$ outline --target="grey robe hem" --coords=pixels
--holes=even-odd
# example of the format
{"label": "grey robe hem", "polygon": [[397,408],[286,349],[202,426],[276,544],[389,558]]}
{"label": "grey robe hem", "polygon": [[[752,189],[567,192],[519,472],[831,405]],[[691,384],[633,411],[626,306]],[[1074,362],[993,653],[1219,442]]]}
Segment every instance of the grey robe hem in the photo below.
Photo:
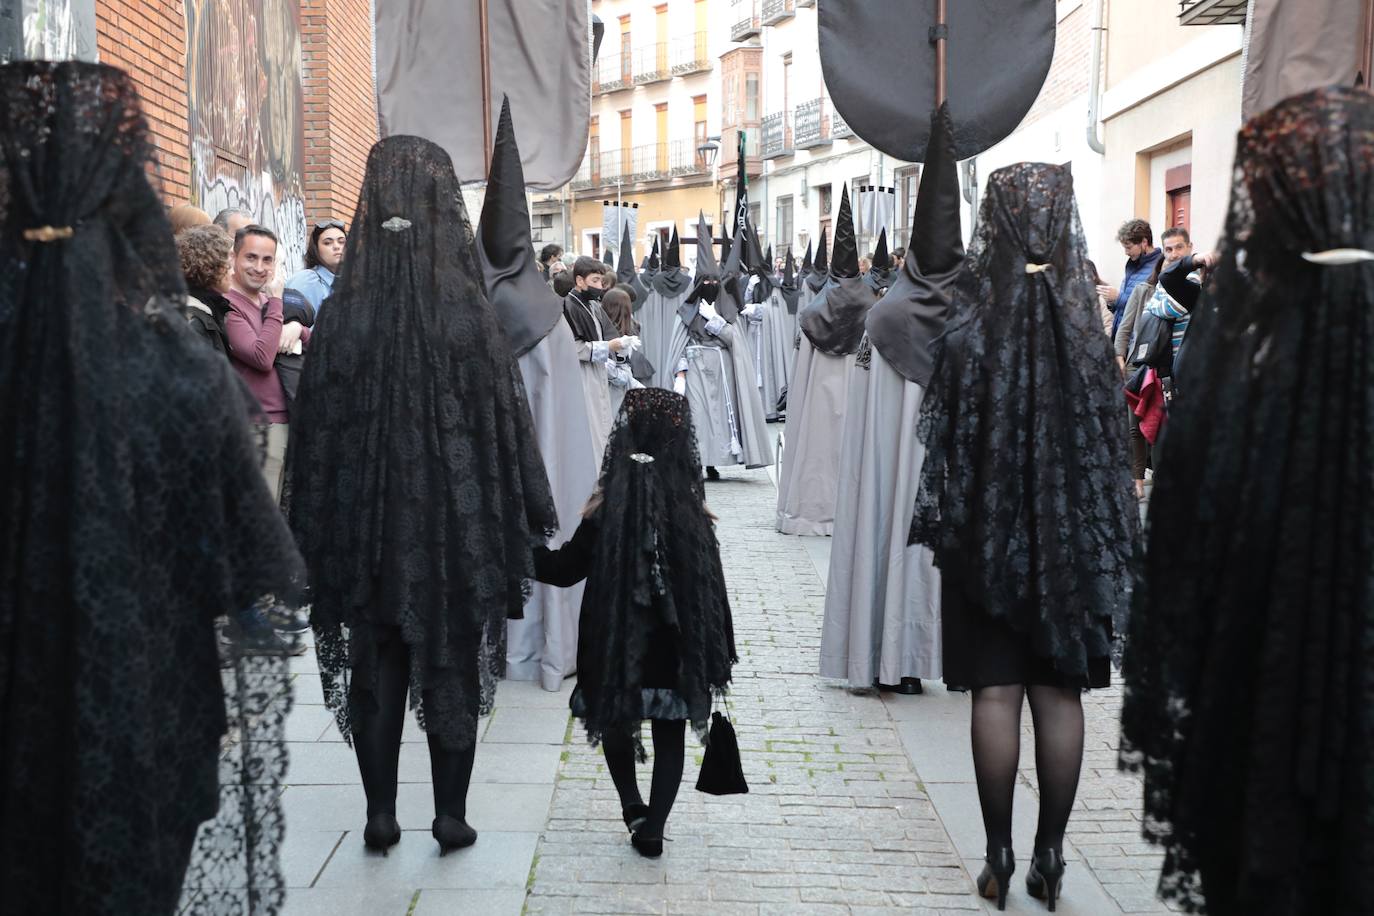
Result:
{"label": "grey robe hem", "polygon": [[640,325],[640,338],[643,343],[645,356],[654,368],[653,386],[671,389],[681,353],[674,357],[674,340],[680,321],[676,312],[690,292],[690,287],[677,296],[669,297],[651,289],[642,308],[635,316]]}
{"label": "grey robe hem", "polygon": [[693,341],[685,325],[679,320],[673,339],[671,365],[675,371],[682,358],[688,358],[687,391],[703,465],[715,467],[744,466],[751,469],[770,466],[773,462],[773,453],[759,392],[753,381],[756,375],[749,349],[747,335],[738,325],[726,325],[719,336],[700,343]]}
{"label": "grey robe hem", "polygon": [[[584,507],[596,483],[599,468],[592,460],[592,440],[577,356],[577,345],[565,318],[561,317],[541,342],[518,360],[529,400],[537,441],[545,462],[561,528],[550,541],[550,547],[560,546],[575,533]],[[507,622],[507,679],[539,682],[542,688],[551,692],[561,689],[564,679],[576,672],[578,630],[583,584],[561,589],[535,582],[522,619]]]}
{"label": "grey robe hem", "polygon": [[872,348],[869,370],[855,364],[849,385],[822,634],[819,674],[845,680],[854,687],[899,683],[902,678],[939,679],[942,675],[940,578],[928,547],[906,545],[925,451],[914,431],[925,389],[903,377]]}
{"label": "grey robe hem", "polygon": [[785,534],[805,536],[827,536],[833,532],[835,506],[847,387],[855,356],[836,357],[817,351],[803,333],[800,338],[797,362],[789,392],[784,450],[778,480],[776,529]]}

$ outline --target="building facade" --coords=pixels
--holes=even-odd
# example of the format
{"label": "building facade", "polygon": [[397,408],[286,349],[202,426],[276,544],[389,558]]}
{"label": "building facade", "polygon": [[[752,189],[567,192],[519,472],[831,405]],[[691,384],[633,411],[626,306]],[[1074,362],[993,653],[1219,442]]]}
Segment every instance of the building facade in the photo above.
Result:
{"label": "building facade", "polygon": [[291,269],[302,262],[310,222],[326,218],[352,219],[369,149],[377,138],[376,106],[372,86],[371,11],[369,0],[0,0],[21,14],[22,34],[5,42],[12,56],[93,58],[128,71],[138,87],[156,151],[149,176],[168,206],[190,202],[213,214],[228,205],[245,207],[282,239],[284,263]]}
{"label": "building facade", "polygon": [[[619,246],[619,238],[608,239],[603,217],[606,203],[637,205],[636,254],[642,257],[655,234],[666,240],[675,224],[681,234],[694,237],[699,210],[713,220],[717,204],[713,171],[698,150],[709,137],[720,135],[720,59],[726,39],[718,26],[729,0],[592,0],[592,12],[605,23],[605,36],[594,68],[588,146],[580,172],[561,194],[535,194],[531,208],[537,235],[553,234],[556,205],[568,218],[567,242],[576,252],[599,257]],[[683,251],[685,261],[691,258],[690,246]]]}

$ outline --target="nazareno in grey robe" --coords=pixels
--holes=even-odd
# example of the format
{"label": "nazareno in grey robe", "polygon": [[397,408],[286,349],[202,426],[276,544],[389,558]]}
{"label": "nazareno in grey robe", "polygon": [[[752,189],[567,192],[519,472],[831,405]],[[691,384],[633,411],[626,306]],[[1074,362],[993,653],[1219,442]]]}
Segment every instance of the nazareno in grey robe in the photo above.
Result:
{"label": "nazareno in grey robe", "polygon": [[[599,464],[595,456],[579,366],[577,345],[563,312],[563,304],[539,274],[531,251],[524,177],[508,104],[503,106],[497,130],[477,240],[489,298],[516,355],[531,411],[536,442],[544,461],[560,525],[549,544],[555,547],[571,537],[598,478]],[[582,585],[560,589],[534,582],[522,619],[506,621],[506,675],[515,680],[537,680],[547,690],[559,690],[565,677],[575,672]]]}
{"label": "nazareno in grey robe", "polygon": [[868,313],[866,331],[849,383],[822,635],[819,671],[824,676],[844,679],[852,686],[897,685],[903,680],[942,677],[941,585],[931,549],[907,543],[925,451],[916,434],[916,423],[932,367],[927,345],[941,332],[949,310],[948,289],[963,263],[957,173],[945,114],[936,115],[913,219],[913,233],[903,267],[888,292]]}

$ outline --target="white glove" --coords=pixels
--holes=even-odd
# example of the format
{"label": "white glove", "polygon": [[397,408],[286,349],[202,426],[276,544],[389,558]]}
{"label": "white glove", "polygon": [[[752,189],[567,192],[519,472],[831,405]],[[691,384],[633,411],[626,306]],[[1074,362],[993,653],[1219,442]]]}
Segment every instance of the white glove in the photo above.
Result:
{"label": "white glove", "polygon": [[699,306],[699,314],[705,321],[709,322],[719,317],[719,314],[712,304],[702,301]]}
{"label": "white glove", "polygon": [[686,378],[684,374],[678,374],[675,378],[673,385],[673,390],[676,394],[685,395],[686,385]]}
{"label": "white glove", "polygon": [[614,341],[619,345],[615,355],[620,358],[627,358],[630,354],[634,342],[637,338],[626,335],[618,338]]}

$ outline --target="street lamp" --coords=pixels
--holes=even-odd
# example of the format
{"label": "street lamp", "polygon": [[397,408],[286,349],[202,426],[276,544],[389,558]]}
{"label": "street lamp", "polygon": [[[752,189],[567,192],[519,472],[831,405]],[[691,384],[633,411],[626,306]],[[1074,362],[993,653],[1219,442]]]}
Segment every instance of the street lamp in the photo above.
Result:
{"label": "street lamp", "polygon": [[715,164],[720,150],[719,136],[707,137],[697,148],[697,154],[702,161],[704,166],[708,169],[712,168]]}

